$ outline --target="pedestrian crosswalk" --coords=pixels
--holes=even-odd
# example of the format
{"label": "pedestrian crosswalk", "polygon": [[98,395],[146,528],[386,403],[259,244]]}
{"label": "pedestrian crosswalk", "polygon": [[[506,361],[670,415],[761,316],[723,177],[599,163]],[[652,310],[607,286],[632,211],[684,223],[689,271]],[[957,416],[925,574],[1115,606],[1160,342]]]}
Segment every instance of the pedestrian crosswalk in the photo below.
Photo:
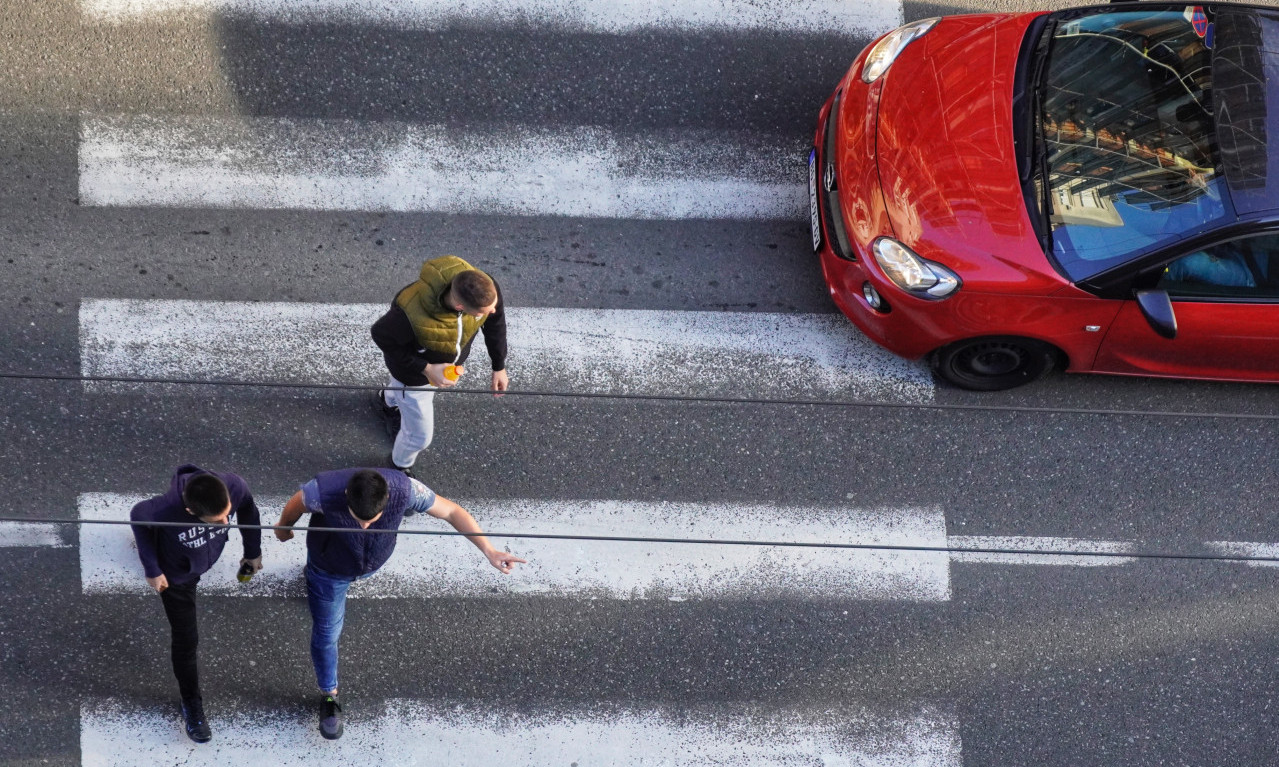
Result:
{"label": "pedestrian crosswalk", "polygon": [[[803,164],[810,135],[722,129],[721,120],[664,119],[679,128],[641,130],[604,124],[486,124],[484,114],[451,115],[439,122],[331,119],[322,111],[290,119],[246,110],[240,115],[83,113],[77,147],[79,203],[87,206],[389,212],[593,219],[759,221],[786,227],[803,220],[807,197]],[[953,599],[953,565],[1124,565],[1131,560],[1018,555],[530,539],[500,535],[518,533],[854,543],[937,549],[958,545],[1053,551],[1081,547],[1120,552],[1134,548],[1127,542],[949,536],[943,508],[876,508],[683,502],[679,500],[537,499],[462,499],[499,546],[530,560],[508,576],[498,575],[464,538],[410,534],[450,528],[424,516],[407,521],[393,558],[375,578],[352,586],[352,599],[497,598],[518,595],[561,599],[638,601],[861,600],[937,605]],[[175,712],[139,702],[124,697],[87,699],[80,707],[80,756],[84,765],[280,763],[508,765],[825,765],[960,767],[964,761],[958,720],[941,709],[876,714],[856,707],[773,709],[730,702],[668,710],[620,698],[582,708],[502,709],[500,701],[394,700],[350,712],[347,735],[338,742],[321,741],[311,713],[208,709],[214,722],[214,743],[197,747],[184,738]],[[547,308],[508,307],[511,383],[516,391],[930,403],[936,394],[927,368],[884,353],[837,315]],[[845,38],[850,61],[860,43],[901,23],[901,0],[303,0],[78,0],[85,25],[150,25],[173,19],[221,17],[239,23],[374,26],[407,30],[469,29],[631,36],[639,47],[653,34],[685,36],[748,34],[772,40]],[[385,368],[367,333],[388,304],[129,300],[90,295],[79,309],[80,374],[88,378],[375,386],[385,381]],[[81,592],[89,603],[149,595],[127,525],[0,523],[0,546],[77,548]],[[222,559],[201,581],[201,593],[217,597],[296,598],[304,594],[305,531],[287,544],[263,533],[264,569],[245,585],[234,578],[240,548],[234,534]],[[83,522],[122,521],[144,493],[82,491],[75,503]],[[100,398],[127,391],[179,397],[182,387],[86,380],[85,391]],[[463,388],[483,388],[489,360],[477,341]],[[258,498],[267,525],[277,519],[285,497]],[[731,73],[713,73],[726,89],[739,88]],[[660,71],[625,74],[659,81]]]}
{"label": "pedestrian crosswalk", "polygon": [[[674,311],[507,308],[511,389],[563,393],[843,399],[926,403],[934,398],[934,385],[925,365],[902,360],[873,345],[839,315]],[[346,304],[84,299],[79,314],[81,373],[85,376],[269,383],[379,385],[385,381],[386,369],[368,329],[390,304]],[[472,374],[459,385],[483,389],[489,363],[483,343],[475,341],[468,367]],[[89,391],[120,391],[128,386],[89,382]]]}
{"label": "pedestrian crosswalk", "polygon": [[[396,555],[377,577],[353,586],[351,598],[497,598],[517,594],[576,599],[724,600],[747,599],[944,602],[952,598],[952,564],[1089,566],[1131,564],[1132,557],[1054,556],[1066,551],[1136,552],[1136,542],[1057,538],[949,536],[941,509],[802,508],[771,505],[524,501],[509,499],[465,502],[485,524],[496,544],[531,560],[510,576],[496,576],[463,538],[401,536]],[[550,763],[779,765],[795,763],[951,767],[964,764],[959,722],[933,708],[906,717],[844,707],[837,710],[748,708],[729,704],[676,713],[611,702],[580,709],[502,711],[492,705],[425,699],[380,701],[349,712],[347,735],[337,743],[320,740],[312,712],[223,709],[215,702],[205,707],[215,723],[214,743],[197,746],[184,738],[175,708],[123,699],[87,698],[80,707],[82,765],[185,764],[248,764],[266,748],[277,763],[348,762],[488,764],[501,754],[505,763],[530,766]],[[87,597],[148,596],[128,526],[83,524],[78,534],[82,591]],[[202,594],[225,597],[302,597],[303,540],[281,543],[264,533],[264,569],[247,586],[234,580],[237,541],[201,582]],[[1038,555],[925,551],[792,549],[622,542],[551,541],[503,537],[498,531],[855,543],[938,548],[1010,548],[1044,552]],[[0,524],[0,544],[67,548],[75,535],[46,522]],[[83,493],[77,502],[82,521],[122,521],[143,494]],[[1216,542],[1208,545],[1233,555],[1273,552],[1274,545]],[[266,524],[277,517],[284,497],[259,498]],[[441,523],[417,517],[405,525],[409,532]]]}
{"label": "pedestrian crosswalk", "polygon": [[182,738],[174,715],[109,699],[82,704],[81,748],[85,767],[132,767],[139,764],[182,764],[190,767],[258,764],[267,753],[272,764],[353,764],[542,767],[546,765],[683,766],[763,767],[799,764],[900,767],[962,767],[960,728],[951,716],[927,709],[908,716],[884,717],[849,708],[822,710],[763,710],[729,705],[710,716],[699,710],[677,712],[629,707],[543,712],[523,707],[517,712],[489,706],[409,700],[388,700],[381,712],[349,715],[346,735],[337,742],[322,741],[312,719],[277,713],[237,713],[217,719],[217,709],[207,708],[216,723],[213,743],[197,746]]}

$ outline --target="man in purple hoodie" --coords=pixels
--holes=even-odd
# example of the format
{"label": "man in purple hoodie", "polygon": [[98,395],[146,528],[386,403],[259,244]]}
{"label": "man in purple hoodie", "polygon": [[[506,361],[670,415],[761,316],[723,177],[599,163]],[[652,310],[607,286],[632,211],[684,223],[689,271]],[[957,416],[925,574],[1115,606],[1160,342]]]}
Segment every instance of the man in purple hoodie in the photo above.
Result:
{"label": "man in purple hoodie", "polygon": [[[178,467],[167,493],[136,504],[131,511],[131,522],[182,523],[178,526],[131,525],[148,585],[159,594],[171,628],[171,654],[174,673],[178,681],[186,732],[192,740],[200,744],[211,740],[211,730],[204,715],[198,677],[197,656],[198,637],[195,598],[200,576],[211,568],[221,554],[229,536],[227,527],[209,527],[234,522],[249,525],[261,525],[259,511],[245,481],[236,474],[209,472],[190,464]],[[240,530],[244,551],[241,566],[250,566],[254,572],[261,569],[261,530]]]}

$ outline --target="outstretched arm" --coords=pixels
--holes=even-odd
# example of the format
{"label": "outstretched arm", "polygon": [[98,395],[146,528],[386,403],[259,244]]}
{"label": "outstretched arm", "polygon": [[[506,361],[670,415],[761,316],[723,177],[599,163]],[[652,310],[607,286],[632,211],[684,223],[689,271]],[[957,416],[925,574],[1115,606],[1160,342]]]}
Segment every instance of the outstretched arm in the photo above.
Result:
{"label": "outstretched arm", "polygon": [[[291,528],[306,510],[304,505],[302,492],[298,491],[289,499],[284,508],[277,524],[278,528]],[[276,538],[283,542],[293,538],[295,533],[290,529],[275,529]]]}
{"label": "outstretched arm", "polygon": [[487,538],[482,534],[482,530],[474,518],[461,506],[437,494],[435,502],[426,512],[432,516],[447,522],[459,532],[464,534],[475,544],[494,567],[503,573],[511,573],[516,563],[526,563],[527,561],[511,554],[495,548]]}

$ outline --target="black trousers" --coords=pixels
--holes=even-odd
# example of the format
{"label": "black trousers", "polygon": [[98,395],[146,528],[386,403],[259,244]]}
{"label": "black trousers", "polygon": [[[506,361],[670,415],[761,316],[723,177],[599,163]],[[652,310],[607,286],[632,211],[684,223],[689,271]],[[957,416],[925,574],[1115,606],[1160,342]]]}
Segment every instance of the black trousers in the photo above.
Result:
{"label": "black trousers", "polygon": [[196,588],[199,581],[198,577],[191,582],[168,586],[160,595],[171,629],[171,654],[173,669],[178,682],[181,697],[184,702],[201,701],[197,663],[198,633],[196,603]]}

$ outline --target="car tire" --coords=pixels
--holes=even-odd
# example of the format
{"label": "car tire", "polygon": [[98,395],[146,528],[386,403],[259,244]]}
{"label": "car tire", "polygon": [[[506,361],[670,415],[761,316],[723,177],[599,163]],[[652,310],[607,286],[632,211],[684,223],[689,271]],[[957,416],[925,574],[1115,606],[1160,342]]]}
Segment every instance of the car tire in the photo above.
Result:
{"label": "car tire", "polygon": [[1032,339],[1007,336],[970,339],[954,343],[939,350],[932,357],[932,367],[939,377],[960,388],[976,391],[995,391],[1009,389],[1029,383],[1051,371],[1057,364],[1060,353],[1054,346]]}

